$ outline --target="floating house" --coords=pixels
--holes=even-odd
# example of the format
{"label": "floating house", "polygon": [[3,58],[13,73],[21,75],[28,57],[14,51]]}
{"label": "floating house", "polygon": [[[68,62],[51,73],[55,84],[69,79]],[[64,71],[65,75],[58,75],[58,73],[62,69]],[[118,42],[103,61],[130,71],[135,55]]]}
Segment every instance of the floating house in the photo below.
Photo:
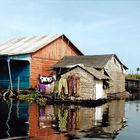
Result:
{"label": "floating house", "polygon": [[[100,55],[74,56],[66,56],[63,58],[56,64],[52,67],[57,73],[61,75],[62,72],[64,71],[68,71],[71,65],[82,65],[85,67],[90,67],[92,70],[94,67],[94,71],[98,71],[98,73],[101,73],[97,75],[104,75],[110,78],[103,80],[103,85],[101,84],[97,84],[96,86],[100,86],[95,89],[101,89],[101,85],[104,90],[105,93],[113,93],[124,92],[125,90],[125,74],[124,76],[125,71],[127,68],[119,59],[115,54],[106,54],[104,55]],[[86,86],[86,85],[81,85],[81,89],[83,86],[83,90],[85,88],[90,91],[93,88]],[[99,80],[102,80],[103,78],[100,79],[95,76],[95,72],[93,75]],[[61,73],[60,71],[61,69]],[[99,82],[101,83],[101,81]],[[94,85],[93,86],[94,88]],[[100,95],[99,96],[100,98]]]}
{"label": "floating house", "polygon": [[0,43],[0,88],[6,88],[11,87],[11,89],[19,87],[22,88],[35,88],[38,83],[39,74],[40,75],[48,75],[53,72],[48,68],[55,64],[61,59],[65,56],[72,56],[83,55],[83,54],[66,36],[62,34],[56,34],[58,35],[50,36],[47,35],[41,36],[24,37],[22,38],[14,39]]}
{"label": "floating house", "polygon": [[[71,68],[67,71],[62,74],[61,73],[61,78],[63,78],[67,79],[68,83],[69,95],[71,96],[75,96],[85,100],[85,99],[90,100],[88,99],[96,100],[102,98],[107,98],[107,94],[104,92],[103,87],[103,81],[108,79],[108,77],[103,74],[95,69],[90,67],[84,67],[77,65]],[[76,84],[75,87],[73,85],[74,83]],[[74,82],[74,78],[76,78],[75,82]],[[69,83],[71,82],[72,84]]]}

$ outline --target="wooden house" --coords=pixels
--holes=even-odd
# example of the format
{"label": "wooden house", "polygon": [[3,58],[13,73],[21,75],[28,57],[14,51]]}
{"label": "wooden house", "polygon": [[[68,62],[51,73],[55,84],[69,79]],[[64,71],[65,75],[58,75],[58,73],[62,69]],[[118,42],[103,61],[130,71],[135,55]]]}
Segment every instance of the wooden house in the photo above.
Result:
{"label": "wooden house", "polygon": [[15,39],[13,39],[9,41],[1,42],[0,45],[0,65],[3,67],[0,67],[0,87],[2,88],[6,88],[9,86],[12,88],[17,88],[18,85],[21,88],[34,88],[38,83],[39,74],[40,75],[49,75],[52,71],[49,70],[49,67],[55,64],[61,59],[65,56],[72,56],[83,55],[83,54],[66,36],[62,34],[56,34],[58,35],[50,36],[45,35],[43,36],[38,36],[26,37]]}
{"label": "wooden house", "polygon": [[84,67],[77,65],[71,68],[67,71],[62,74],[61,73],[61,78],[65,78],[67,79],[71,76],[73,76],[77,78],[78,82],[76,80],[76,88],[77,86],[76,91],[74,96],[76,96],[80,98],[80,99],[84,99],[85,101],[85,99],[90,100],[90,99],[95,100],[103,98],[107,98],[107,96],[104,91],[103,88],[103,81],[109,78],[103,74],[102,73],[97,71],[96,69],[89,67]]}
{"label": "wooden house", "polygon": [[56,70],[57,72],[61,70],[62,71],[67,69],[71,66],[73,65],[80,64],[84,65],[86,67],[94,68],[99,72],[109,77],[109,79],[104,81],[103,87],[105,92],[108,93],[113,93],[124,92],[125,90],[125,74],[124,76],[125,71],[127,68],[126,66],[122,64],[122,63],[115,54],[106,54],[104,55],[96,55],[78,56],[66,56],[60,60],[57,64],[55,64],[52,68]]}

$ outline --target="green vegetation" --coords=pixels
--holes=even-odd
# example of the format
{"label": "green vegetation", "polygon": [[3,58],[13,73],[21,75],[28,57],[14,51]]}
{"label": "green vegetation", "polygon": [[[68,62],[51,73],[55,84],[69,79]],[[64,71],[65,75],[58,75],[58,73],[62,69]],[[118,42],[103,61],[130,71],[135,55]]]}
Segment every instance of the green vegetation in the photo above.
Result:
{"label": "green vegetation", "polygon": [[127,79],[140,79],[140,74],[128,74],[124,77]]}
{"label": "green vegetation", "polygon": [[33,93],[29,94],[20,94],[16,97],[21,101],[28,101],[30,103],[35,102],[41,106],[45,106],[46,104],[46,99],[44,97],[40,96],[37,95],[39,94]]}
{"label": "green vegetation", "polygon": [[26,95],[22,94],[19,94],[18,97],[18,99],[22,101],[27,100],[25,101],[31,102],[35,101],[36,97],[36,94],[24,94]]}
{"label": "green vegetation", "polygon": [[36,101],[36,103],[40,105],[41,106],[45,106],[46,104],[46,99],[44,98],[37,98]]}
{"label": "green vegetation", "polygon": [[138,66],[136,69],[136,72],[131,74],[127,74],[125,77],[127,79],[140,79],[140,73],[139,75],[140,68]]}

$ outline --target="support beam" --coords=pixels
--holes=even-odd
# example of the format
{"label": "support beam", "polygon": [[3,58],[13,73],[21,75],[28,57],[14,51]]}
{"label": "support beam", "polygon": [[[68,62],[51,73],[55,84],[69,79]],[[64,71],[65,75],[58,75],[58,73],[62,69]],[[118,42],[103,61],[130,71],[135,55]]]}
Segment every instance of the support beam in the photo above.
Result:
{"label": "support beam", "polygon": [[7,60],[8,66],[9,77],[10,83],[10,90],[13,90],[12,82],[11,69],[10,64],[10,60],[9,59]]}

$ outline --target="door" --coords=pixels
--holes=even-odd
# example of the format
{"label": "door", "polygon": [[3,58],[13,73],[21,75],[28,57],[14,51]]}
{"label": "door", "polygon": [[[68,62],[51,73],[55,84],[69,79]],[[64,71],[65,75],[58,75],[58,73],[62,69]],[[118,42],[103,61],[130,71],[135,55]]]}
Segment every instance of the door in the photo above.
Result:
{"label": "door", "polygon": [[96,81],[96,100],[102,98],[104,98],[104,94],[103,85],[103,81],[98,81],[100,80]]}

